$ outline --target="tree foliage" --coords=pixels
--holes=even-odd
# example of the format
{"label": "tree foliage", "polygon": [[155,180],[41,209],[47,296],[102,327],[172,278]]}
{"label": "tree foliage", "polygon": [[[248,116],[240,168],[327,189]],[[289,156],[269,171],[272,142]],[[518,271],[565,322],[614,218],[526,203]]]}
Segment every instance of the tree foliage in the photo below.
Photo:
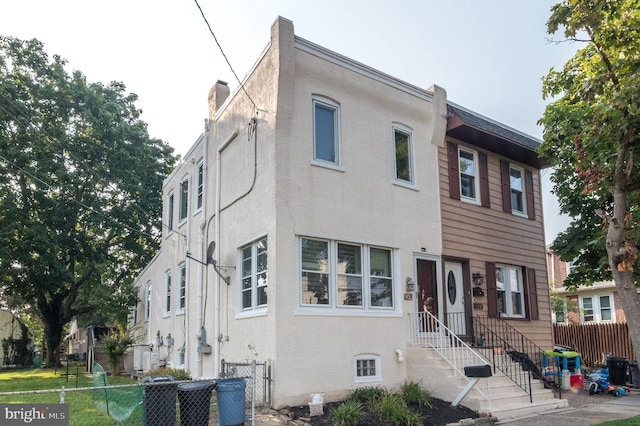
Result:
{"label": "tree foliage", "polygon": [[[635,286],[639,276],[638,250],[640,185],[638,166],[640,159],[640,48],[640,3],[636,0],[564,0],[553,7],[547,24],[550,35],[562,31],[565,39],[585,43],[561,70],[552,69],[543,80],[543,96],[553,98],[540,121],[544,128],[544,140],[539,153],[550,159],[556,170],[552,178],[562,212],[572,217],[571,226],[557,237],[552,248],[564,261],[574,261],[576,267],[564,284],[571,288],[605,279],[614,279],[630,327],[640,331],[640,309]],[[636,352],[640,351],[640,332],[631,335]]]}
{"label": "tree foliage", "polygon": [[38,40],[24,41],[9,37],[0,37],[0,289],[5,300],[17,300],[30,305],[43,322],[49,362],[58,361],[58,350],[64,327],[73,317],[98,312],[109,318],[126,315],[126,307],[135,303],[136,297],[131,285],[133,278],[149,260],[158,247],[160,232],[162,182],[175,164],[172,148],[159,139],[151,139],[135,105],[138,96],[127,93],[123,83],[114,81],[107,85],[89,82],[80,71],[67,72],[65,60],[58,56],[49,57]]}

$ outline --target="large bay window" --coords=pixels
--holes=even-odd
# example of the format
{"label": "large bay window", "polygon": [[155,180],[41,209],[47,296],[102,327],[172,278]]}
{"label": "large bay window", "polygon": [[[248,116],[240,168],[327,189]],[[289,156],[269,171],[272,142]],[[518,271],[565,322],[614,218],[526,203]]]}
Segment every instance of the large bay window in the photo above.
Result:
{"label": "large bay window", "polygon": [[383,310],[393,310],[395,306],[393,278],[393,251],[387,248],[312,238],[300,238],[300,306],[319,306],[338,309],[355,309],[368,311]]}

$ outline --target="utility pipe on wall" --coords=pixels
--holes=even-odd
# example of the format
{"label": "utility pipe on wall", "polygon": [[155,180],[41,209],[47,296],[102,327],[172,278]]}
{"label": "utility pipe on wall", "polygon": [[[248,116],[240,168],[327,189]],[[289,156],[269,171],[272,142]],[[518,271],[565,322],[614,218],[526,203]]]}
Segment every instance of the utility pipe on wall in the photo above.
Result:
{"label": "utility pipe on wall", "polygon": [[[221,243],[220,238],[220,222],[221,200],[220,194],[221,186],[221,154],[226,148],[238,135],[238,131],[234,130],[233,132],[226,140],[223,144],[219,146],[216,152],[216,183],[215,206],[215,233],[214,241],[216,241],[217,249],[215,252],[215,259],[217,264],[220,264]],[[220,341],[219,337],[220,333],[221,310],[220,295],[220,276],[216,273],[214,290],[215,306],[214,337],[214,375],[218,378],[220,371]]]}

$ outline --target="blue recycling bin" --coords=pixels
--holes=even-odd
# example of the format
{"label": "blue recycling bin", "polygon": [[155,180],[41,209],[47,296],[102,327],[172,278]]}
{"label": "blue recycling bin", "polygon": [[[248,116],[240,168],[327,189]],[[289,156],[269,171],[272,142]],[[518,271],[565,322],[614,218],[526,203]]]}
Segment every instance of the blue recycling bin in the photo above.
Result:
{"label": "blue recycling bin", "polygon": [[245,421],[245,390],[246,386],[244,378],[230,378],[228,379],[221,379],[217,381],[217,403],[219,426],[230,426],[243,424]]}

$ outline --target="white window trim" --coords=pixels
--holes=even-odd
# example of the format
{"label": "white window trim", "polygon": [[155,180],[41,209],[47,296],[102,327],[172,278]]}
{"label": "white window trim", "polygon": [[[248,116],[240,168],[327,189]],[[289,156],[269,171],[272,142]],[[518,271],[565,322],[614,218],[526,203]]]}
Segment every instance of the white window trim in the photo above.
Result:
{"label": "white window trim", "polygon": [[[398,251],[392,247],[375,244],[366,244],[341,240],[333,240],[320,237],[305,235],[298,235],[297,240],[296,269],[297,277],[296,293],[297,301],[296,315],[350,316],[381,317],[397,317],[402,316],[402,304],[399,286],[400,281],[399,268],[400,263]],[[326,305],[302,304],[301,299],[302,286],[301,275],[302,239],[310,239],[329,242],[329,261],[330,265],[329,276],[330,302]],[[337,244],[358,245],[362,247],[363,291],[363,306],[343,306],[337,304]],[[370,251],[373,247],[391,251],[391,272],[393,307],[370,306]]]}
{"label": "white window trim", "polygon": [[[193,188],[194,186],[193,209],[193,215],[195,215],[202,211],[205,201],[205,194],[204,192],[205,188],[204,163],[203,159],[200,159],[197,164]],[[198,205],[198,197],[201,193],[202,203],[199,207]],[[200,170],[202,167],[202,185],[199,181],[200,177]]]}
{"label": "white window trim", "polygon": [[[239,273],[237,274],[238,302],[238,313],[235,318],[243,318],[259,316],[263,316],[267,314],[268,306],[268,300],[266,305],[257,305],[257,292],[258,286],[254,279],[256,278],[257,274],[256,268],[257,250],[257,243],[268,238],[266,234],[249,243],[244,244],[238,249],[237,260],[237,265],[239,265]],[[252,269],[251,273],[252,281],[252,302],[251,307],[243,308],[242,305],[242,259],[242,251],[249,246],[251,246],[252,254]],[[269,251],[267,245],[267,292],[269,287]]]}
{"label": "white window trim", "polygon": [[[323,96],[312,96],[312,133],[313,140],[312,151],[313,149],[311,164],[318,166],[325,167],[341,171],[345,170],[342,164],[341,141],[341,116],[340,105],[336,102]],[[336,159],[334,162],[316,158],[316,116],[315,111],[316,103],[326,108],[334,110],[335,114],[334,127],[335,137],[334,146]]]}
{"label": "white window trim", "polygon": [[[580,320],[581,323],[614,323],[616,322],[614,297],[613,293],[594,293],[596,294],[582,295],[579,296]],[[605,296],[609,297],[610,303],[611,316],[611,320],[602,320],[602,308],[600,304],[600,297],[605,297]],[[591,298],[592,302],[593,315],[594,319],[591,321],[585,321],[584,316],[584,303],[583,305],[584,298]]]}
{"label": "white window trim", "polygon": [[[415,149],[413,129],[403,124],[394,122],[392,125],[392,133],[393,165],[394,172],[393,177],[393,183],[405,187],[412,189],[416,189],[416,182]],[[408,135],[409,143],[408,151],[409,159],[410,180],[399,179],[398,177],[395,140],[396,131]]]}
{"label": "white window trim", "polygon": [[168,317],[171,313],[172,307],[173,289],[173,283],[171,273],[169,270],[165,272],[165,281],[164,304],[164,317]]}
{"label": "white window trim", "polygon": [[[511,169],[518,170],[521,174],[522,189],[521,192],[523,211],[516,210],[513,205],[513,201],[511,204],[512,210],[512,214],[516,215],[521,217],[528,218],[527,205],[527,200],[525,176],[525,170],[522,168],[511,163],[509,163],[509,179],[511,179]],[[511,186],[511,180],[509,183],[510,192],[509,196],[511,197],[511,192],[514,190]]]}
{"label": "white window trim", "polygon": [[[175,191],[171,190],[168,194],[167,199],[166,211],[167,217],[165,237],[168,237],[172,235],[174,230],[175,224],[174,218],[175,218],[174,214],[175,206]],[[173,198],[173,202],[169,201]]]}
{"label": "white window trim", "polygon": [[[374,354],[368,353],[370,354],[360,354],[355,356],[353,362],[354,370],[353,375],[354,379],[354,383],[367,383],[380,382],[382,381],[381,366],[381,360],[380,355]],[[375,369],[376,374],[373,376],[358,376],[358,369],[357,367],[358,361],[364,361],[367,360],[373,360],[375,363]]]}
{"label": "white window trim", "polygon": [[[522,308],[522,314],[514,314],[511,312],[500,312],[501,317],[508,318],[526,318],[525,295],[524,277],[523,274],[524,272],[522,267],[514,265],[502,264],[496,264],[496,273],[498,268],[501,268],[505,270],[517,270],[519,274],[520,297],[520,301]],[[512,311],[513,310],[513,306],[511,302],[511,290],[508,282],[504,282],[505,288],[504,290],[505,294],[505,299],[509,301],[507,308]],[[500,291],[496,286],[496,292]]]}
{"label": "white window trim", "polygon": [[[187,287],[188,289],[187,281],[188,279],[186,267],[186,262],[181,262],[178,267],[178,275],[177,290],[175,299],[176,307],[175,314],[180,315],[184,314],[187,306]],[[184,298],[184,302],[185,306],[180,308],[180,302],[182,298],[181,294],[182,286],[182,273],[183,269],[185,274],[184,287],[184,291],[185,293]]]}
{"label": "white window trim", "polygon": [[[189,179],[187,174],[180,180],[178,194],[179,192],[178,203],[178,226],[183,225],[187,220],[189,216],[189,210],[188,212],[189,204]],[[181,217],[181,211],[183,203],[182,199],[184,192],[182,191],[182,187],[185,182],[187,183],[187,189],[186,194],[187,198],[186,203],[186,208],[187,210],[184,217]]]}
{"label": "white window trim", "polygon": [[[457,159],[458,163],[458,176],[460,189],[460,200],[468,203],[477,205],[481,205],[480,192],[479,160],[479,156],[477,151],[464,147],[459,146],[458,149]],[[463,172],[460,167],[460,152],[465,152],[473,155],[474,167],[474,187],[475,197],[470,197],[463,195],[462,184],[462,176]]]}
{"label": "white window trim", "polygon": [[146,322],[150,321],[151,313],[151,304],[152,290],[152,286],[151,281],[147,281],[146,285],[145,286],[145,310],[144,321]]}

